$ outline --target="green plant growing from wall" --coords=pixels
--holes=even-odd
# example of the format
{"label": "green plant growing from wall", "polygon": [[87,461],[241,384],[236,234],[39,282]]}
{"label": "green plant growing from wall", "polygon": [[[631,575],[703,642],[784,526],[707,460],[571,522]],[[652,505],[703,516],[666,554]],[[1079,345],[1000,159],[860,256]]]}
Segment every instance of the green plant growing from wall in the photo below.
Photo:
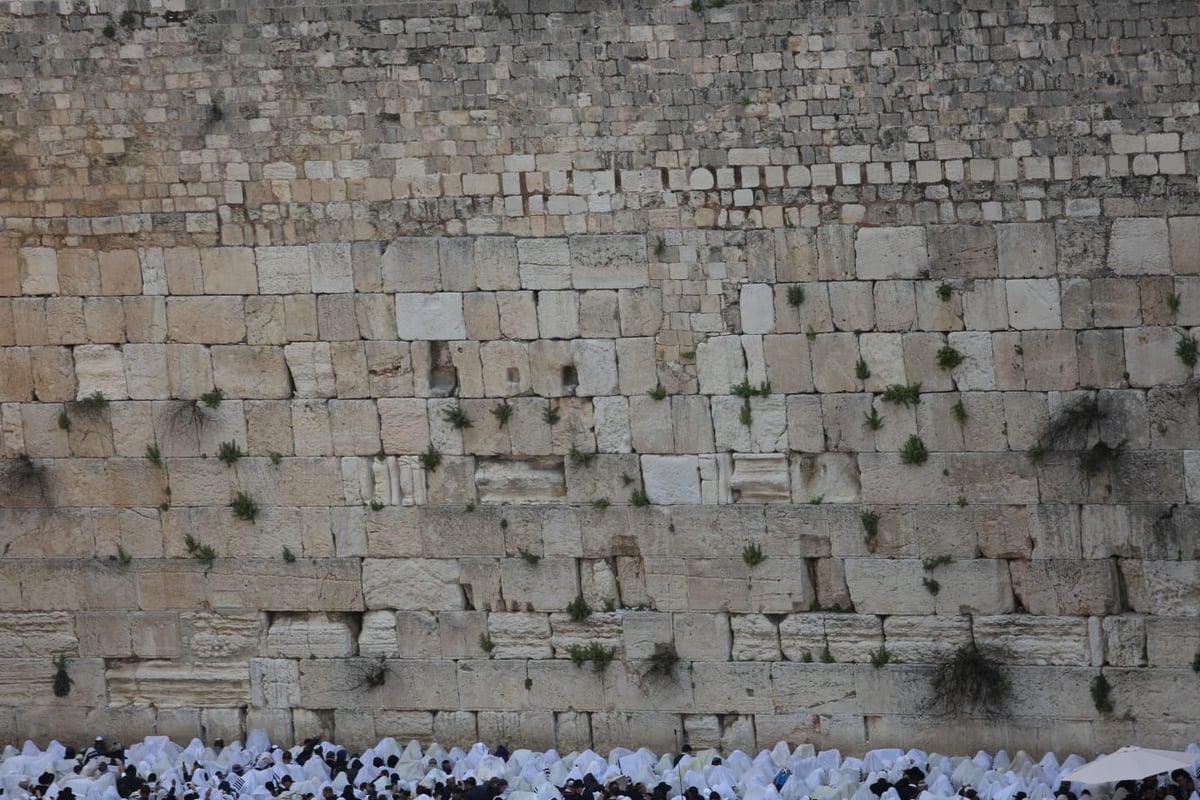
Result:
{"label": "green plant growing from wall", "polygon": [[213,565],[216,557],[216,552],[210,545],[204,544],[197,539],[192,534],[188,533],[185,536],[185,547],[188,554],[209,568]]}
{"label": "green plant growing from wall", "polygon": [[285,563],[291,564],[296,562],[296,555],[288,546],[284,545],[282,549],[282,557]]}
{"label": "green plant growing from wall", "polygon": [[928,460],[928,452],[926,447],[920,437],[915,434],[909,436],[900,452],[901,462],[908,465],[922,465]]}
{"label": "green plant growing from wall", "polygon": [[580,622],[590,617],[593,611],[582,594],[580,594],[566,606],[566,612],[573,621]]}
{"label": "green plant growing from wall", "polygon": [[131,555],[126,551],[122,545],[118,544],[116,556],[116,560],[123,566],[128,565],[132,559]]}
{"label": "green plant growing from wall", "polygon": [[72,681],[67,670],[66,654],[60,654],[55,659],[53,663],[55,670],[53,680],[53,692],[55,696],[60,698],[68,696],[71,690]]}
{"label": "green plant growing from wall", "polygon": [[655,643],[654,651],[647,663],[645,678],[656,681],[670,681],[676,677],[676,669],[681,660],[674,645],[670,643]]}
{"label": "green plant growing from wall", "polygon": [[1094,677],[1091,683],[1090,691],[1096,710],[1103,714],[1111,713],[1114,709],[1111,695],[1112,687],[1110,683],[1104,674],[1100,673]]}
{"label": "green plant growing from wall", "polygon": [[874,510],[865,510],[860,514],[860,518],[865,534],[865,542],[869,551],[873,553],[877,547],[878,539],[878,527],[880,519],[880,515]]}
{"label": "green plant growing from wall", "polygon": [[495,650],[496,646],[490,635],[485,632],[479,634],[479,645],[481,650],[491,658],[493,657],[493,651]]}
{"label": "green plant growing from wall", "polygon": [[216,387],[212,390],[204,393],[200,395],[198,402],[205,407],[211,409],[219,408],[225,397],[225,393],[220,387]]}
{"label": "green plant growing from wall", "polygon": [[960,398],[951,408],[951,412],[956,422],[963,426],[969,419],[969,414],[962,400]]}
{"label": "green plant growing from wall", "polygon": [[1011,692],[1011,678],[1001,662],[998,650],[978,647],[973,642],[962,646],[936,665],[930,684],[933,691],[928,707],[930,713],[944,715],[960,715],[977,711],[991,718],[1003,715]]}
{"label": "green plant growing from wall", "polygon": [[921,385],[919,382],[912,384],[892,384],[887,386],[882,394],[881,399],[885,402],[901,405],[908,406],[916,404],[920,402],[920,395]]}
{"label": "green plant growing from wall", "polygon": [[268,455],[270,461],[273,466],[279,466],[282,461],[283,457],[282,453],[275,451],[270,451]]}
{"label": "green plant growing from wall", "polygon": [[601,511],[606,510],[610,505],[608,498],[598,498],[591,501],[592,508]]}
{"label": "green plant growing from wall", "polygon": [[157,444],[148,444],[146,448],[145,455],[146,460],[157,467],[161,467],[162,463],[160,450]]}
{"label": "green plant growing from wall", "polygon": [[883,426],[884,420],[873,405],[869,412],[864,415],[864,424],[869,430],[876,431],[880,430]]}
{"label": "green plant growing from wall", "polygon": [[443,419],[451,425],[455,430],[461,430],[473,427],[473,422],[462,407],[456,405],[443,410]]}
{"label": "green plant growing from wall", "polygon": [[496,420],[499,427],[503,427],[507,425],[511,418],[515,408],[506,400],[504,400],[491,408],[490,412]]}
{"label": "green plant growing from wall", "polygon": [[1166,299],[1169,310],[1173,313],[1177,314],[1181,307],[1181,296],[1176,292],[1172,292],[1168,294]]}
{"label": "green plant growing from wall", "polygon": [[616,656],[616,646],[604,646],[597,642],[593,641],[586,645],[568,645],[566,651],[574,666],[581,667],[586,663],[591,662],[593,670],[596,674],[603,674]]}
{"label": "green plant growing from wall", "polygon": [[379,512],[383,510],[385,505],[381,500],[377,499],[372,499],[369,504],[370,509],[374,512]]}
{"label": "green plant growing from wall", "polygon": [[242,490],[238,490],[230,506],[235,516],[242,520],[249,521],[254,524],[259,512],[259,508],[251,496]]}
{"label": "green plant growing from wall", "polygon": [[828,664],[837,663],[828,645],[827,644],[823,649],[820,655],[820,662]]}
{"label": "green plant growing from wall", "polygon": [[1180,361],[1190,368],[1195,368],[1200,354],[1200,344],[1194,336],[1188,334],[1181,336],[1176,348],[1176,354]]}
{"label": "green plant growing from wall", "polygon": [[875,669],[879,669],[888,664],[891,659],[891,655],[885,645],[881,644],[879,648],[870,654],[870,663]]}
{"label": "green plant growing from wall", "polygon": [[535,553],[531,552],[524,548],[519,548],[518,552],[520,556],[525,562],[531,566],[535,566],[540,562],[541,556]]}
{"label": "green plant growing from wall", "polygon": [[805,301],[805,292],[803,287],[799,285],[792,285],[787,288],[787,301],[790,306],[797,308]]}
{"label": "green plant growing from wall", "polygon": [[748,543],[743,548],[742,555],[744,563],[751,567],[755,567],[767,559],[760,545],[756,543]]}
{"label": "green plant growing from wall", "polygon": [[951,299],[953,291],[953,287],[950,283],[943,282],[936,287],[935,292],[938,298],[943,302],[947,302]]}
{"label": "green plant growing from wall", "polygon": [[648,391],[648,395],[653,399],[657,401],[661,401],[665,399],[667,395],[666,389],[659,382],[654,389]]}
{"label": "green plant growing from wall", "polygon": [[592,465],[596,457],[597,453],[593,451],[589,452],[580,450],[574,445],[572,445],[569,452],[569,457],[572,464],[579,466],[587,467]]}
{"label": "green plant growing from wall", "polygon": [[936,358],[938,366],[943,370],[950,370],[955,368],[963,363],[964,358],[960,351],[949,345],[945,345],[937,351]]}
{"label": "green plant growing from wall", "polygon": [[558,407],[548,405],[543,413],[543,419],[546,424],[552,426],[556,425],[561,419],[561,413]]}
{"label": "green plant growing from wall", "polygon": [[640,508],[650,505],[650,501],[647,493],[642,489],[636,489],[631,493],[630,500],[630,504],[635,507]]}
{"label": "green plant growing from wall", "polygon": [[99,390],[97,390],[79,401],[79,405],[82,409],[93,412],[102,410],[109,406],[109,399]]}
{"label": "green plant growing from wall", "polygon": [[60,429],[67,432],[71,432],[72,424],[70,417],[65,410],[60,412],[57,418],[57,424]]}
{"label": "green plant growing from wall", "polygon": [[439,450],[431,443],[425,452],[420,454],[418,458],[420,465],[428,472],[435,472],[440,465],[442,460],[442,456]]}
{"label": "green plant growing from wall", "polygon": [[922,578],[922,582],[927,591],[933,596],[937,596],[940,591],[940,583],[933,577],[932,573],[940,566],[948,564],[952,562],[952,557],[948,555],[942,555],[935,557],[928,557],[923,559],[922,564],[924,571],[928,574]]}
{"label": "green plant growing from wall", "polygon": [[855,373],[857,380],[864,381],[870,378],[872,373],[866,361],[860,357],[857,361],[855,367]]}
{"label": "green plant growing from wall", "polygon": [[656,258],[661,261],[665,256],[667,252],[667,246],[665,240],[662,236],[658,236],[656,239],[653,252]]}
{"label": "green plant growing from wall", "polygon": [[219,446],[217,457],[221,461],[227,465],[231,466],[239,460],[244,455],[236,441],[230,441],[226,442],[222,442]]}

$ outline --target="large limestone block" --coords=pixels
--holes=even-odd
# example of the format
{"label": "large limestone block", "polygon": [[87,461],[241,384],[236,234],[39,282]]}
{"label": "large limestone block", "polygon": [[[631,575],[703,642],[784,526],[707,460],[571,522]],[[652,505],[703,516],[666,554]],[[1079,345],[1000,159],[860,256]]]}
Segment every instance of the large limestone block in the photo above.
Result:
{"label": "large limestone block", "polygon": [[1000,226],[968,225],[931,225],[927,229],[930,264],[930,277],[937,279],[984,278],[995,277],[998,269],[997,238]]}
{"label": "large limestone block", "polygon": [[749,427],[743,422],[745,399],[727,395],[712,397],[713,424],[716,449],[722,451],[768,452],[786,450],[788,443],[786,399],[780,395],[772,395],[765,397],[754,397],[749,399],[751,417]]}
{"label": "large limestone block", "polygon": [[957,649],[970,643],[972,618],[967,616],[924,616],[890,615],[884,619],[883,627],[885,644],[893,661],[904,663],[924,663],[935,662],[950,657]]}
{"label": "large limestone block", "polygon": [[1167,220],[1159,218],[1121,218],[1113,221],[1110,235],[1107,260],[1108,267],[1117,275],[1145,275],[1170,274],[1171,264]]}
{"label": "large limestone block", "polygon": [[246,664],[225,664],[179,663],[160,661],[146,661],[129,663],[116,663],[108,668],[105,675],[110,703],[117,705],[154,705],[162,707],[235,706],[247,705],[250,700],[250,672]]}
{"label": "large limestone block", "polygon": [[739,307],[741,318],[742,332],[748,334],[765,334],[772,333],[774,328],[774,297],[771,285],[758,283],[744,284],[741,289]]}
{"label": "large limestone block", "polygon": [[1006,302],[1008,309],[1010,327],[1019,330],[1042,329],[1056,329],[1061,327],[1062,323],[1061,303],[1059,285],[1057,279],[1014,279],[1006,282]]}
{"label": "large limestone block", "polygon": [[500,334],[508,339],[538,339],[537,315],[534,294],[530,291],[496,292],[496,300],[499,317]]}
{"label": "large limestone block", "polygon": [[252,659],[250,663],[251,705],[260,708],[290,708],[301,705],[301,700],[298,663],[293,660],[271,658],[267,659]]}
{"label": "large limestone block", "polygon": [[936,598],[923,589],[922,580],[925,575],[920,561],[913,559],[881,560],[870,558],[853,558],[845,560],[846,581],[856,610],[861,613],[876,614],[929,614],[934,612]]}
{"label": "large limestone block", "polygon": [[198,297],[168,298],[167,306],[168,338],[173,341],[183,343],[226,343],[242,341],[246,338],[246,329],[244,303],[242,297],[222,296],[218,297]]}
{"label": "large limestone block", "polygon": [[258,273],[259,291],[263,294],[298,294],[311,292],[311,274],[308,248],[304,246],[274,246],[256,248],[255,255]]}
{"label": "large limestone block", "polygon": [[390,453],[419,453],[425,451],[430,443],[429,419],[426,400],[419,398],[380,398],[377,402],[384,449]]}
{"label": "large limestone block", "polygon": [[505,661],[480,660],[476,661],[458,661],[456,665],[458,676],[458,702],[470,709],[489,709],[512,710],[529,708],[528,691],[524,684],[526,680],[526,662],[513,660]]}
{"label": "large limestone block", "polygon": [[861,473],[861,496],[863,502],[876,503],[936,503],[947,502],[950,498],[943,471],[942,458],[937,454],[931,454],[929,460],[923,465],[904,465],[896,453],[860,453],[857,458]]}
{"label": "large limestone block", "polygon": [[[263,346],[227,345],[213,347],[211,351],[212,382],[230,397],[261,399],[280,399],[292,396],[291,381],[283,348]],[[168,360],[171,355],[171,349],[168,345]]]}
{"label": "large limestone block", "polygon": [[[103,658],[66,658],[66,670],[72,682],[70,695],[61,701],[49,695],[47,686],[53,675],[53,660],[48,657],[0,659],[0,704],[9,707],[65,706],[69,704],[86,707],[105,706],[105,679]],[[109,685],[109,697],[113,696]]]}
{"label": "large limestone block", "polygon": [[672,614],[647,610],[623,610],[620,614],[622,633],[623,650],[627,659],[634,660],[649,659],[666,648],[673,648]]}
{"label": "large limestone block", "polygon": [[774,706],[770,683],[770,664],[758,662],[709,662],[693,663],[694,696],[695,710],[699,712],[726,713],[732,708],[742,713],[773,710]]}
{"label": "large limestone block", "polygon": [[935,597],[935,611],[939,614],[999,614],[1011,612],[1014,608],[1013,589],[1007,562],[993,559],[962,559],[936,568],[933,576],[941,586]]}
{"label": "large limestone block", "polygon": [[60,292],[58,255],[55,249],[47,247],[20,248],[19,256],[20,293],[26,295],[52,295]]}
{"label": "large limestone block", "polygon": [[[657,752],[668,752],[677,747],[676,727],[679,723],[679,714],[666,711],[631,712],[621,711],[603,711],[590,714],[590,741],[579,742],[579,746],[589,746],[600,752],[607,752],[613,748],[627,746],[622,744],[634,741],[640,742]],[[559,715],[561,730],[563,713]]]}
{"label": "large limestone block", "polygon": [[480,290],[512,290],[520,288],[517,251],[515,240],[509,237],[480,237],[475,240],[474,256],[475,260],[475,274]]}
{"label": "large limestone block", "polygon": [[1130,387],[1149,388],[1165,384],[1182,384],[1192,372],[1174,353],[1181,336],[1175,329],[1166,327],[1125,328],[1124,337],[1125,365],[1129,375],[1128,380]]}
{"label": "large limestone block", "polygon": [[221,613],[202,611],[198,612],[184,612],[180,614],[180,631],[184,651],[194,659],[203,660],[217,660],[257,655],[261,653],[263,636],[266,626],[265,616],[257,613]]}
{"label": "large limestone block", "polygon": [[746,361],[740,336],[715,336],[699,344],[696,349],[697,367],[701,394],[725,395],[729,393],[731,387],[746,380]]}
{"label": "large limestone block", "polygon": [[538,327],[541,338],[552,339],[572,339],[579,336],[580,326],[579,295],[573,291],[547,291],[538,293],[537,304]]}
{"label": "large limestone block", "polygon": [[[547,750],[558,744],[558,731],[552,711],[533,710],[535,711],[481,711],[477,713],[478,741],[513,742],[522,742],[530,749]],[[428,736],[420,740],[428,740]]]}
{"label": "large limestone block", "polygon": [[793,502],[799,503],[810,502],[818,498],[827,503],[858,503],[864,486],[860,479],[859,464],[853,453],[819,453],[815,454],[797,454],[792,458],[791,481]]}
{"label": "large limestone block", "polygon": [[362,574],[364,600],[369,608],[380,608],[442,610],[461,610],[465,607],[463,593],[459,581],[459,563],[449,559],[368,559],[363,561]]}
{"label": "large limestone block", "polygon": [[1171,561],[1148,560],[1139,562],[1125,562],[1129,567],[1122,566],[1122,574],[1127,584],[1129,604],[1134,611],[1166,617],[1195,616],[1200,613],[1200,587],[1197,583],[1197,567],[1195,561]]}
{"label": "large limestone block", "polygon": [[1095,561],[1047,559],[1011,562],[1013,590],[1029,613],[1054,616],[1103,615],[1117,612],[1119,597],[1114,564],[1110,560]]}
{"label": "large limestone block", "polygon": [[[544,239],[520,239],[517,243],[517,254],[519,266],[520,283],[522,288],[535,290],[552,289],[567,289],[572,287],[572,253],[567,240],[562,238],[548,238]],[[616,288],[600,284],[588,285],[577,284],[575,288]]]}
{"label": "large limestone block", "polygon": [[645,237],[637,235],[586,235],[570,237],[570,261],[572,282],[577,289],[611,289],[634,288],[648,285],[649,277]]}
{"label": "large limestone block", "polygon": [[617,293],[621,335],[626,337],[637,336],[656,336],[661,329],[663,317],[663,300],[661,290],[656,288],[638,288],[634,289],[622,289]]}
{"label": "large limestone block", "polygon": [[567,492],[563,460],[551,458],[531,459],[488,459],[480,458],[474,475],[480,503],[546,503],[565,496]]}
{"label": "large limestone block", "polygon": [[402,340],[457,340],[466,338],[466,325],[463,313],[463,297],[462,293],[436,292],[432,293],[398,293],[395,297],[398,337]]}
{"label": "large limestone block", "polygon": [[578,595],[578,578],[576,562],[571,558],[554,558],[544,557],[535,565],[530,565],[522,559],[505,559],[501,561],[501,581],[504,598],[522,609],[540,611],[555,611],[563,609]]}
{"label": "large limestone block", "polygon": [[300,661],[300,690],[306,704],[320,708],[427,710],[437,711],[460,706],[454,662],[447,660],[409,659],[347,658],[343,659],[306,659]]}
{"label": "large limestone block", "polygon": [[860,228],[855,245],[856,273],[859,280],[880,280],[892,278],[917,278],[928,270],[929,262],[924,228],[916,225],[886,228]]}
{"label": "large limestone block", "polygon": [[728,661],[731,657],[732,634],[728,615],[720,612],[708,613],[683,612],[672,614],[675,645],[677,653],[684,661]]}
{"label": "large limestone block", "polygon": [[267,633],[267,655],[276,658],[333,658],[355,655],[354,634],[346,620],[336,615],[308,614],[296,616],[282,616],[275,619]]}
{"label": "large limestone block", "polygon": [[335,395],[336,387],[329,342],[295,342],[284,347],[284,354],[295,388],[295,396],[304,398],[331,397]]}
{"label": "large limestone block", "polygon": [[565,462],[565,474],[568,502],[577,503],[587,503],[605,498],[611,501],[624,496],[629,490],[621,476],[626,475],[631,477],[638,472],[639,460],[635,454],[609,454],[599,453],[589,464],[574,463],[569,457]]}
{"label": "large limestone block", "polygon": [[767,380],[774,391],[786,394],[811,392],[813,388],[811,355],[808,337],[801,335],[767,335],[762,338],[763,353]]}
{"label": "large limestone block", "polygon": [[973,626],[976,640],[998,646],[1007,663],[1032,665],[1051,665],[1085,667],[1091,664],[1090,642],[1088,620],[1082,617],[1018,616],[975,616]]}
{"label": "large limestone block", "polygon": [[253,249],[245,247],[211,247],[200,249],[201,267],[204,293],[211,295],[250,295],[258,293],[259,285]]}
{"label": "large limestone block", "polygon": [[323,242],[308,244],[308,250],[312,292],[319,294],[349,293],[354,291],[353,270],[351,244],[347,242]]}
{"label": "large limestone block", "polygon": [[730,625],[733,638],[732,657],[734,661],[778,661],[781,657],[779,630],[777,624],[766,616],[758,614],[735,614],[730,617]]}
{"label": "large limestone block", "polygon": [[857,337],[852,333],[831,333],[818,335],[812,343],[813,382],[818,392],[852,392],[858,390],[859,382],[856,376],[856,365],[860,356]]}
{"label": "large limestone block", "polygon": [[1049,277],[1055,274],[1057,267],[1057,256],[1054,225],[1048,223],[1012,223],[995,225],[995,231],[1000,277],[1007,278]]}
{"label": "large limestone block", "polygon": [[382,277],[382,287],[385,292],[435,292],[443,288],[441,284],[438,247],[438,240],[434,238],[418,237],[402,237],[394,240],[388,245],[380,258],[380,266]]}
{"label": "large limestone block", "polygon": [[120,400],[129,397],[121,350],[111,345],[79,345],[74,348],[75,374],[78,384],[76,399],[81,400],[99,391],[108,400]]}
{"label": "large limestone block", "polygon": [[619,383],[615,342],[611,340],[597,339],[576,339],[571,342],[571,350],[578,381],[575,391],[576,395],[582,397],[613,395],[619,392]]}
{"label": "large limestone block", "polygon": [[549,617],[544,614],[494,612],[488,615],[487,632],[496,648],[489,655],[497,659],[544,659],[552,657]]}
{"label": "large limestone block", "polygon": [[[779,711],[789,711],[796,708],[798,698],[803,698],[803,705],[807,711],[823,720],[830,714],[842,713],[858,715],[859,711],[854,670],[844,665],[833,664],[776,662],[771,665],[771,676],[770,687],[775,709]],[[760,739],[762,746],[768,746],[765,741]]]}
{"label": "large limestone block", "polygon": [[686,503],[697,504],[701,502],[699,467],[697,457],[692,455],[674,456],[646,455],[641,458],[642,473],[646,494],[651,503],[663,505]]}
{"label": "large limestone block", "polygon": [[49,612],[45,613],[0,613],[0,650],[7,658],[20,657],[40,657],[75,652],[79,644],[76,634],[74,616],[66,612]]}

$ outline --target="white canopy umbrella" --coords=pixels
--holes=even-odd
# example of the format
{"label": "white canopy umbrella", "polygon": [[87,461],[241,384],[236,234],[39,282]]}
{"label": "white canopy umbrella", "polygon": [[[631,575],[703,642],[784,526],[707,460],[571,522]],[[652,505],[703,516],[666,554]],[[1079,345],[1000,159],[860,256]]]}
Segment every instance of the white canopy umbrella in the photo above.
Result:
{"label": "white canopy umbrella", "polygon": [[1197,758],[1193,755],[1181,752],[1126,746],[1110,754],[1102,756],[1066,774],[1062,780],[1087,784],[1098,784],[1111,783],[1127,779],[1137,779],[1172,771],[1179,768],[1190,769]]}

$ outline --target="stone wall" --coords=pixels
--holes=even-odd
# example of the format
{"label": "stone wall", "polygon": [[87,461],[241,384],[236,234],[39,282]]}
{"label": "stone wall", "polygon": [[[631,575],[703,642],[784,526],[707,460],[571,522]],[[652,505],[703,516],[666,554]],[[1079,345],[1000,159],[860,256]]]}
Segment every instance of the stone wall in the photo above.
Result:
{"label": "stone wall", "polygon": [[[539,746],[770,746],[779,738],[840,747],[1107,749],[1127,742],[1179,746],[1191,737],[1199,642],[1200,407],[1193,369],[1200,314],[1200,116],[1194,74],[1200,19],[1193,3],[1030,0],[546,1],[261,4],[212,0],[5,0],[0,13],[0,739],[237,735],[259,726],[281,740],[320,733],[356,745],[384,735]],[[929,715],[933,667],[969,642],[999,645],[1014,692],[1001,717]],[[1101,673],[1112,684],[1112,712],[1097,711],[1089,688]],[[74,683],[65,698],[51,692],[58,655]],[[573,664],[582,647],[614,662]]]}

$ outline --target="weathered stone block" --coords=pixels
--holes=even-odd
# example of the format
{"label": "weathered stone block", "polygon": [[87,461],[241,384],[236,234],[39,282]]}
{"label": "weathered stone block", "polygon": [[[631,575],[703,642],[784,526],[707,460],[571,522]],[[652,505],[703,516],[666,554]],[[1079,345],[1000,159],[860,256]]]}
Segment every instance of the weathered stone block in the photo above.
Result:
{"label": "weathered stone block", "polygon": [[453,340],[466,338],[466,326],[463,314],[463,294],[446,292],[442,293],[398,293],[395,297],[398,337],[403,340]]}
{"label": "weathered stone block", "polygon": [[928,270],[929,262],[924,228],[917,226],[882,228],[863,228],[859,230],[855,248],[857,277],[861,280],[882,280],[892,278],[917,278]]}
{"label": "weathered stone block", "polygon": [[641,458],[642,471],[646,494],[651,503],[665,505],[684,503],[697,504],[701,502],[700,481],[697,458],[693,456],[666,456],[646,455]]}
{"label": "weathered stone block", "polygon": [[1119,275],[1137,275],[1170,274],[1171,263],[1167,220],[1159,218],[1120,218],[1113,221],[1109,242],[1107,261],[1108,267]]}

